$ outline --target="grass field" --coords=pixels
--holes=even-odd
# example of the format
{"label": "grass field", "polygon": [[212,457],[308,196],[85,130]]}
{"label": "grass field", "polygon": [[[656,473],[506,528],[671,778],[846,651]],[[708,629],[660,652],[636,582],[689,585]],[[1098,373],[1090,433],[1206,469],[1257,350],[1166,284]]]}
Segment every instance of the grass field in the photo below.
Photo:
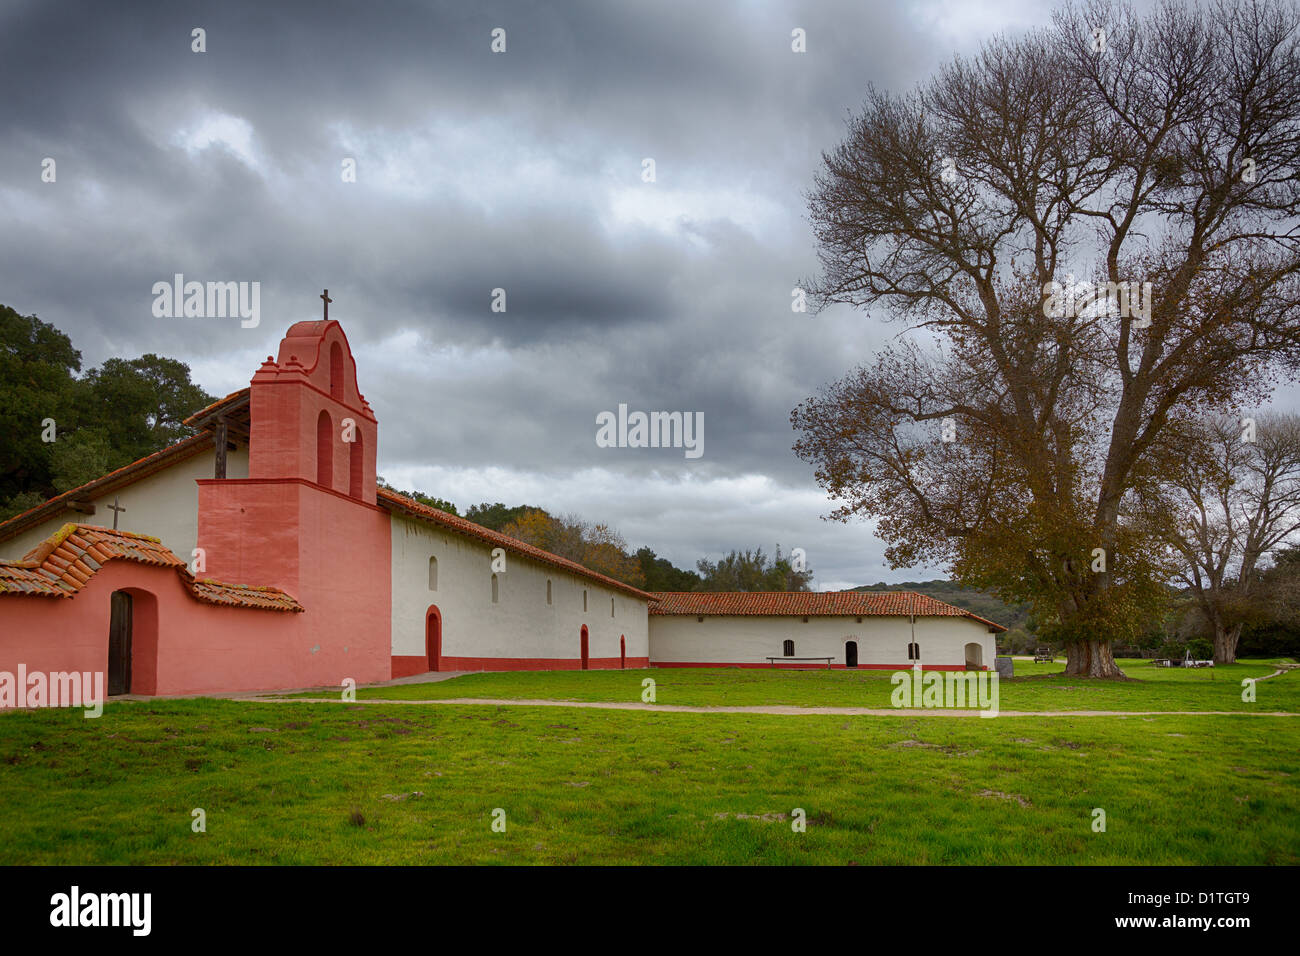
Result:
{"label": "grass field", "polygon": [[[1300,718],[1192,715],[972,719],[910,716],[696,714],[545,707],[194,700],[111,702],[100,719],[85,719],[79,709],[0,713],[0,864],[424,863],[1300,864]],[[360,692],[364,696],[424,699],[469,696],[639,701],[644,677],[658,681],[658,703],[888,706],[889,673],[723,669],[485,674]],[[1056,666],[1017,663],[1018,672],[1040,673],[1002,682],[1002,710],[1298,710],[1296,672],[1259,682],[1256,704],[1242,703],[1240,679],[1273,671],[1266,661],[1196,672],[1128,666],[1141,681],[1096,684],[1063,678]],[[806,833],[791,830],[793,809],[806,811]],[[192,832],[192,810],[206,813],[206,832]],[[491,829],[496,808],[505,810],[506,832]],[[1106,811],[1106,832],[1092,830],[1096,808]]]}
{"label": "grass field", "polygon": [[[0,863],[392,863],[811,863],[1294,864],[1300,861],[1300,759],[1295,718],[1200,716],[963,719],[685,714],[522,707],[271,703],[188,700],[111,703],[99,720],[65,709],[0,715]],[[793,833],[789,816],[796,806],[807,812],[807,832]],[[191,832],[191,811],[206,811],[206,833]],[[1106,833],[1092,832],[1094,807],[1106,811]],[[506,810],[506,833],[490,829],[495,808]]]}
{"label": "grass field", "polygon": [[[656,681],[656,703],[701,706],[779,705],[889,708],[892,685],[889,671],[730,669],[652,669],[644,670],[516,672],[479,673],[434,683],[417,683],[358,690],[358,699],[425,700],[470,697],[501,699],[555,699],[581,701],[641,701],[642,681],[648,677]],[[1120,662],[1134,681],[1089,681],[1063,677],[1064,665],[1015,661],[1017,677],[999,682],[1000,709],[1013,711],[1128,710],[1272,711],[1300,712],[1300,673],[1289,673],[1256,683],[1256,702],[1243,702],[1241,679],[1262,677],[1277,670],[1276,662],[1255,661],[1204,669],[1158,668],[1140,660]],[[298,696],[322,696],[319,692]]]}

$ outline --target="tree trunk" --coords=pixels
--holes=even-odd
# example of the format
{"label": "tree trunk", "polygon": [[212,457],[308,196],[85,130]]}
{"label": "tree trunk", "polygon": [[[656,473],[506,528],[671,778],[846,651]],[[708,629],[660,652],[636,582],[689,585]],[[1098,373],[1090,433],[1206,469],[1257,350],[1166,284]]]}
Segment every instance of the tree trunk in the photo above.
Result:
{"label": "tree trunk", "polygon": [[1242,628],[1240,623],[1228,628],[1221,621],[1216,621],[1214,632],[1214,661],[1216,665],[1235,663],[1237,647]]}
{"label": "tree trunk", "polygon": [[1089,640],[1067,643],[1066,647],[1067,657],[1066,676],[1072,676],[1122,679],[1126,677],[1116,663],[1113,656],[1110,641]]}

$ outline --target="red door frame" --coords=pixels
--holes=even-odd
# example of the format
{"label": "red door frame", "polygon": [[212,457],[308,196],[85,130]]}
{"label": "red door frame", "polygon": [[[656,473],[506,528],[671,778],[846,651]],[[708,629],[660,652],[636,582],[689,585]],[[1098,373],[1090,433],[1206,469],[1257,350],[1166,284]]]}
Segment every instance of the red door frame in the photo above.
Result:
{"label": "red door frame", "polygon": [[589,634],[587,626],[583,625],[581,629],[581,670],[587,670],[589,666]]}
{"label": "red door frame", "polygon": [[620,669],[626,669],[626,644],[625,635],[620,635]]}
{"label": "red door frame", "polygon": [[429,671],[439,671],[441,667],[442,623],[440,611],[436,605],[431,605],[426,614],[426,654]]}

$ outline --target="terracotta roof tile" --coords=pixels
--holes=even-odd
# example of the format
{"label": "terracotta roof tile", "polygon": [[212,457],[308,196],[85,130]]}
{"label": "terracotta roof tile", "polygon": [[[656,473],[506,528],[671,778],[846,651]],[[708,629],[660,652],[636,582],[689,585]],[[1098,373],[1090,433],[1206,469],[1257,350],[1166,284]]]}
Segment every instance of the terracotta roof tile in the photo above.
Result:
{"label": "terracotta roof tile", "polygon": [[183,420],[182,424],[193,427],[203,419],[213,413],[233,405],[241,405],[250,396],[250,389],[246,387],[235,391],[195,412]]}
{"label": "terracotta roof tile", "polygon": [[1004,632],[1006,628],[963,609],[915,592],[865,592],[842,591],[838,592],[656,592],[658,603],[651,606],[649,614],[657,615],[793,616],[957,616],[972,619]]}
{"label": "terracotta roof tile", "polygon": [[135,533],[86,525],[67,524],[18,561],[0,561],[0,597],[11,595],[33,595],[58,598],[75,596],[108,560],[127,560],[151,566],[175,568],[184,585],[197,600],[211,604],[269,610],[299,612],[304,610],[294,598],[277,588],[227,584],[209,579],[195,580],[186,564],[156,538]]}
{"label": "terracotta roof tile", "polygon": [[516,539],[480,526],[469,520],[430,507],[381,486],[377,491],[378,504],[430,522],[462,535],[474,538],[522,556],[595,581],[605,586],[651,602],[657,599],[654,595],[589,569],[577,563]]}

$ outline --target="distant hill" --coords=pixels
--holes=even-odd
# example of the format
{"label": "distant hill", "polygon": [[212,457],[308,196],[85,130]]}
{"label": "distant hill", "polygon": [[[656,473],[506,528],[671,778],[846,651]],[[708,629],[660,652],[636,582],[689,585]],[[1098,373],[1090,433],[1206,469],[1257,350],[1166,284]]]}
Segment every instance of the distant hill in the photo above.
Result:
{"label": "distant hill", "polygon": [[1024,605],[1012,606],[985,592],[950,580],[937,579],[929,581],[888,584],[882,582],[872,585],[865,585],[850,589],[857,592],[915,591],[964,609],[1008,628],[1023,628],[1029,617],[1029,607]]}

